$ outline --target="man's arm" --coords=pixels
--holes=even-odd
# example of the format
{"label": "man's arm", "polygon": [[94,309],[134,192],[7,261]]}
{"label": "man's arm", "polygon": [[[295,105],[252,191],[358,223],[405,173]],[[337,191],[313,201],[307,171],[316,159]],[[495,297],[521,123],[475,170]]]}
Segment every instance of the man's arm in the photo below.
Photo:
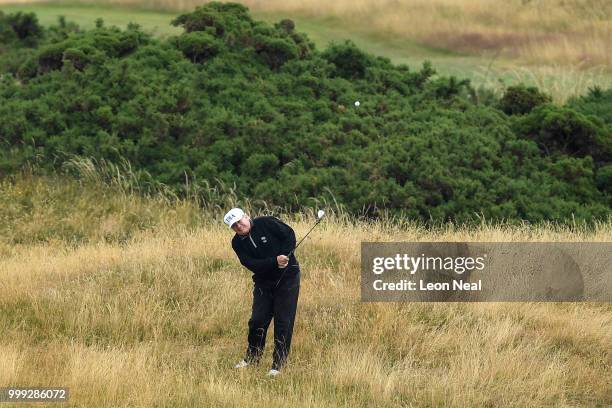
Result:
{"label": "man's arm", "polygon": [[248,269],[257,274],[265,273],[277,267],[277,261],[276,257],[265,258],[261,259],[251,257],[243,251],[239,251],[232,240],[232,247],[237,255],[239,259],[240,263]]}
{"label": "man's arm", "polygon": [[280,242],[280,254],[284,255],[288,255],[295,247],[296,243],[296,239],[294,231],[292,228],[277,218],[275,217],[268,217],[268,224],[272,233],[279,238]]}

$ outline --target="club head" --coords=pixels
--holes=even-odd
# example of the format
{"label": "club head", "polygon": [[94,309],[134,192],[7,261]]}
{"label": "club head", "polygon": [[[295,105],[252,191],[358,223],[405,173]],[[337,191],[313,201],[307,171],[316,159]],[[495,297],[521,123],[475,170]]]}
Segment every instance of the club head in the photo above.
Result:
{"label": "club head", "polygon": [[321,219],[325,214],[324,210],[318,210],[317,215],[317,219]]}

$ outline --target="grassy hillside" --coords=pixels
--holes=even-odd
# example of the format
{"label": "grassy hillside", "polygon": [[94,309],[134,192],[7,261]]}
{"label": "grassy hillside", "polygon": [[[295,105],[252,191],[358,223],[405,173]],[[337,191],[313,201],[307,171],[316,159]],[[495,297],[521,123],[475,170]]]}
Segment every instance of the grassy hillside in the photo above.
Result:
{"label": "grassy hillside", "polygon": [[[328,209],[330,215],[298,250],[303,276],[290,364],[279,379],[264,378],[272,357],[269,341],[262,365],[239,373],[230,368],[243,356],[252,290],[250,275],[237,261],[228,242],[232,234],[221,221],[222,209],[198,210],[196,203],[157,194],[147,199],[129,192],[129,184],[94,172],[83,171],[79,179],[42,177],[22,174],[0,183],[0,217],[3,228],[0,249],[0,384],[70,386],[70,407],[271,406],[323,407],[350,406],[418,406],[422,407],[507,406],[608,406],[611,402],[609,390],[612,308],[606,303],[539,304],[535,303],[435,304],[401,303],[369,304],[359,302],[359,241],[415,240],[428,241],[610,241],[612,224],[599,224],[594,231],[551,226],[537,228],[481,225],[471,228],[450,225],[426,230],[415,224],[363,223]],[[295,214],[285,218],[301,237],[310,227],[312,214]]]}
{"label": "grassy hillside", "polygon": [[[374,1],[370,0],[329,2],[321,0],[269,0],[264,2],[255,0],[241,1],[258,15],[279,14],[324,20],[351,33],[368,33],[391,39],[411,40],[424,46],[475,55],[493,51],[523,62],[573,64],[584,66],[604,65],[610,67],[612,63],[609,51],[611,36],[609,25],[612,18],[612,6],[607,0],[542,0],[534,1],[512,0],[501,2],[494,0],[468,0],[460,2],[449,0],[410,0],[396,1],[392,0]],[[189,0],[177,1],[159,0],[85,0],[80,3],[106,4],[124,6],[142,6],[153,9],[187,11],[204,2]]]}
{"label": "grassy hillside", "polygon": [[[252,10],[254,17],[271,23],[289,17],[296,22],[298,30],[307,33],[321,50],[331,41],[352,39],[362,50],[389,58],[394,62],[420,66],[424,60],[431,60],[440,74],[469,78],[476,85],[500,91],[503,86],[523,82],[534,85],[551,94],[557,102],[562,102],[572,95],[583,94],[594,85],[609,87],[612,81],[609,44],[611,44],[609,3],[597,0],[574,0],[561,2],[553,0],[531,2],[515,1],[501,3],[490,0],[471,0],[458,6],[448,0],[391,2],[325,2],[316,1],[244,1]],[[101,17],[109,24],[125,27],[129,21],[135,21],[161,37],[180,32],[168,22],[181,11],[189,10],[201,2],[184,1],[178,2],[140,0],[100,1],[32,1],[0,0],[0,9],[10,13],[19,10],[36,12],[44,26],[55,23],[59,14],[87,29],[93,27],[96,18]]]}

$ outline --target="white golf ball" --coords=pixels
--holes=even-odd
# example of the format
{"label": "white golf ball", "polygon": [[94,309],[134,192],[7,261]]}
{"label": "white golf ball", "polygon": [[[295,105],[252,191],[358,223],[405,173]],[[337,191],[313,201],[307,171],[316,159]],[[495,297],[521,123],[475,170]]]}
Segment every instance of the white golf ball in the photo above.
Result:
{"label": "white golf ball", "polygon": [[356,107],[359,107],[360,106],[360,102],[358,101],[356,101],[355,104]]}

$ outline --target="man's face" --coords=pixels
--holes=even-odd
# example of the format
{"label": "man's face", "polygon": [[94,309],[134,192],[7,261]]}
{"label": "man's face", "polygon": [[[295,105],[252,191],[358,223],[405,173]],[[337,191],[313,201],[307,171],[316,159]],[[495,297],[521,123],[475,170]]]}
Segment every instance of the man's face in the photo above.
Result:
{"label": "man's face", "polygon": [[246,216],[248,215],[243,215],[241,219],[233,224],[231,228],[239,235],[245,235],[249,233],[251,228],[250,217]]}

